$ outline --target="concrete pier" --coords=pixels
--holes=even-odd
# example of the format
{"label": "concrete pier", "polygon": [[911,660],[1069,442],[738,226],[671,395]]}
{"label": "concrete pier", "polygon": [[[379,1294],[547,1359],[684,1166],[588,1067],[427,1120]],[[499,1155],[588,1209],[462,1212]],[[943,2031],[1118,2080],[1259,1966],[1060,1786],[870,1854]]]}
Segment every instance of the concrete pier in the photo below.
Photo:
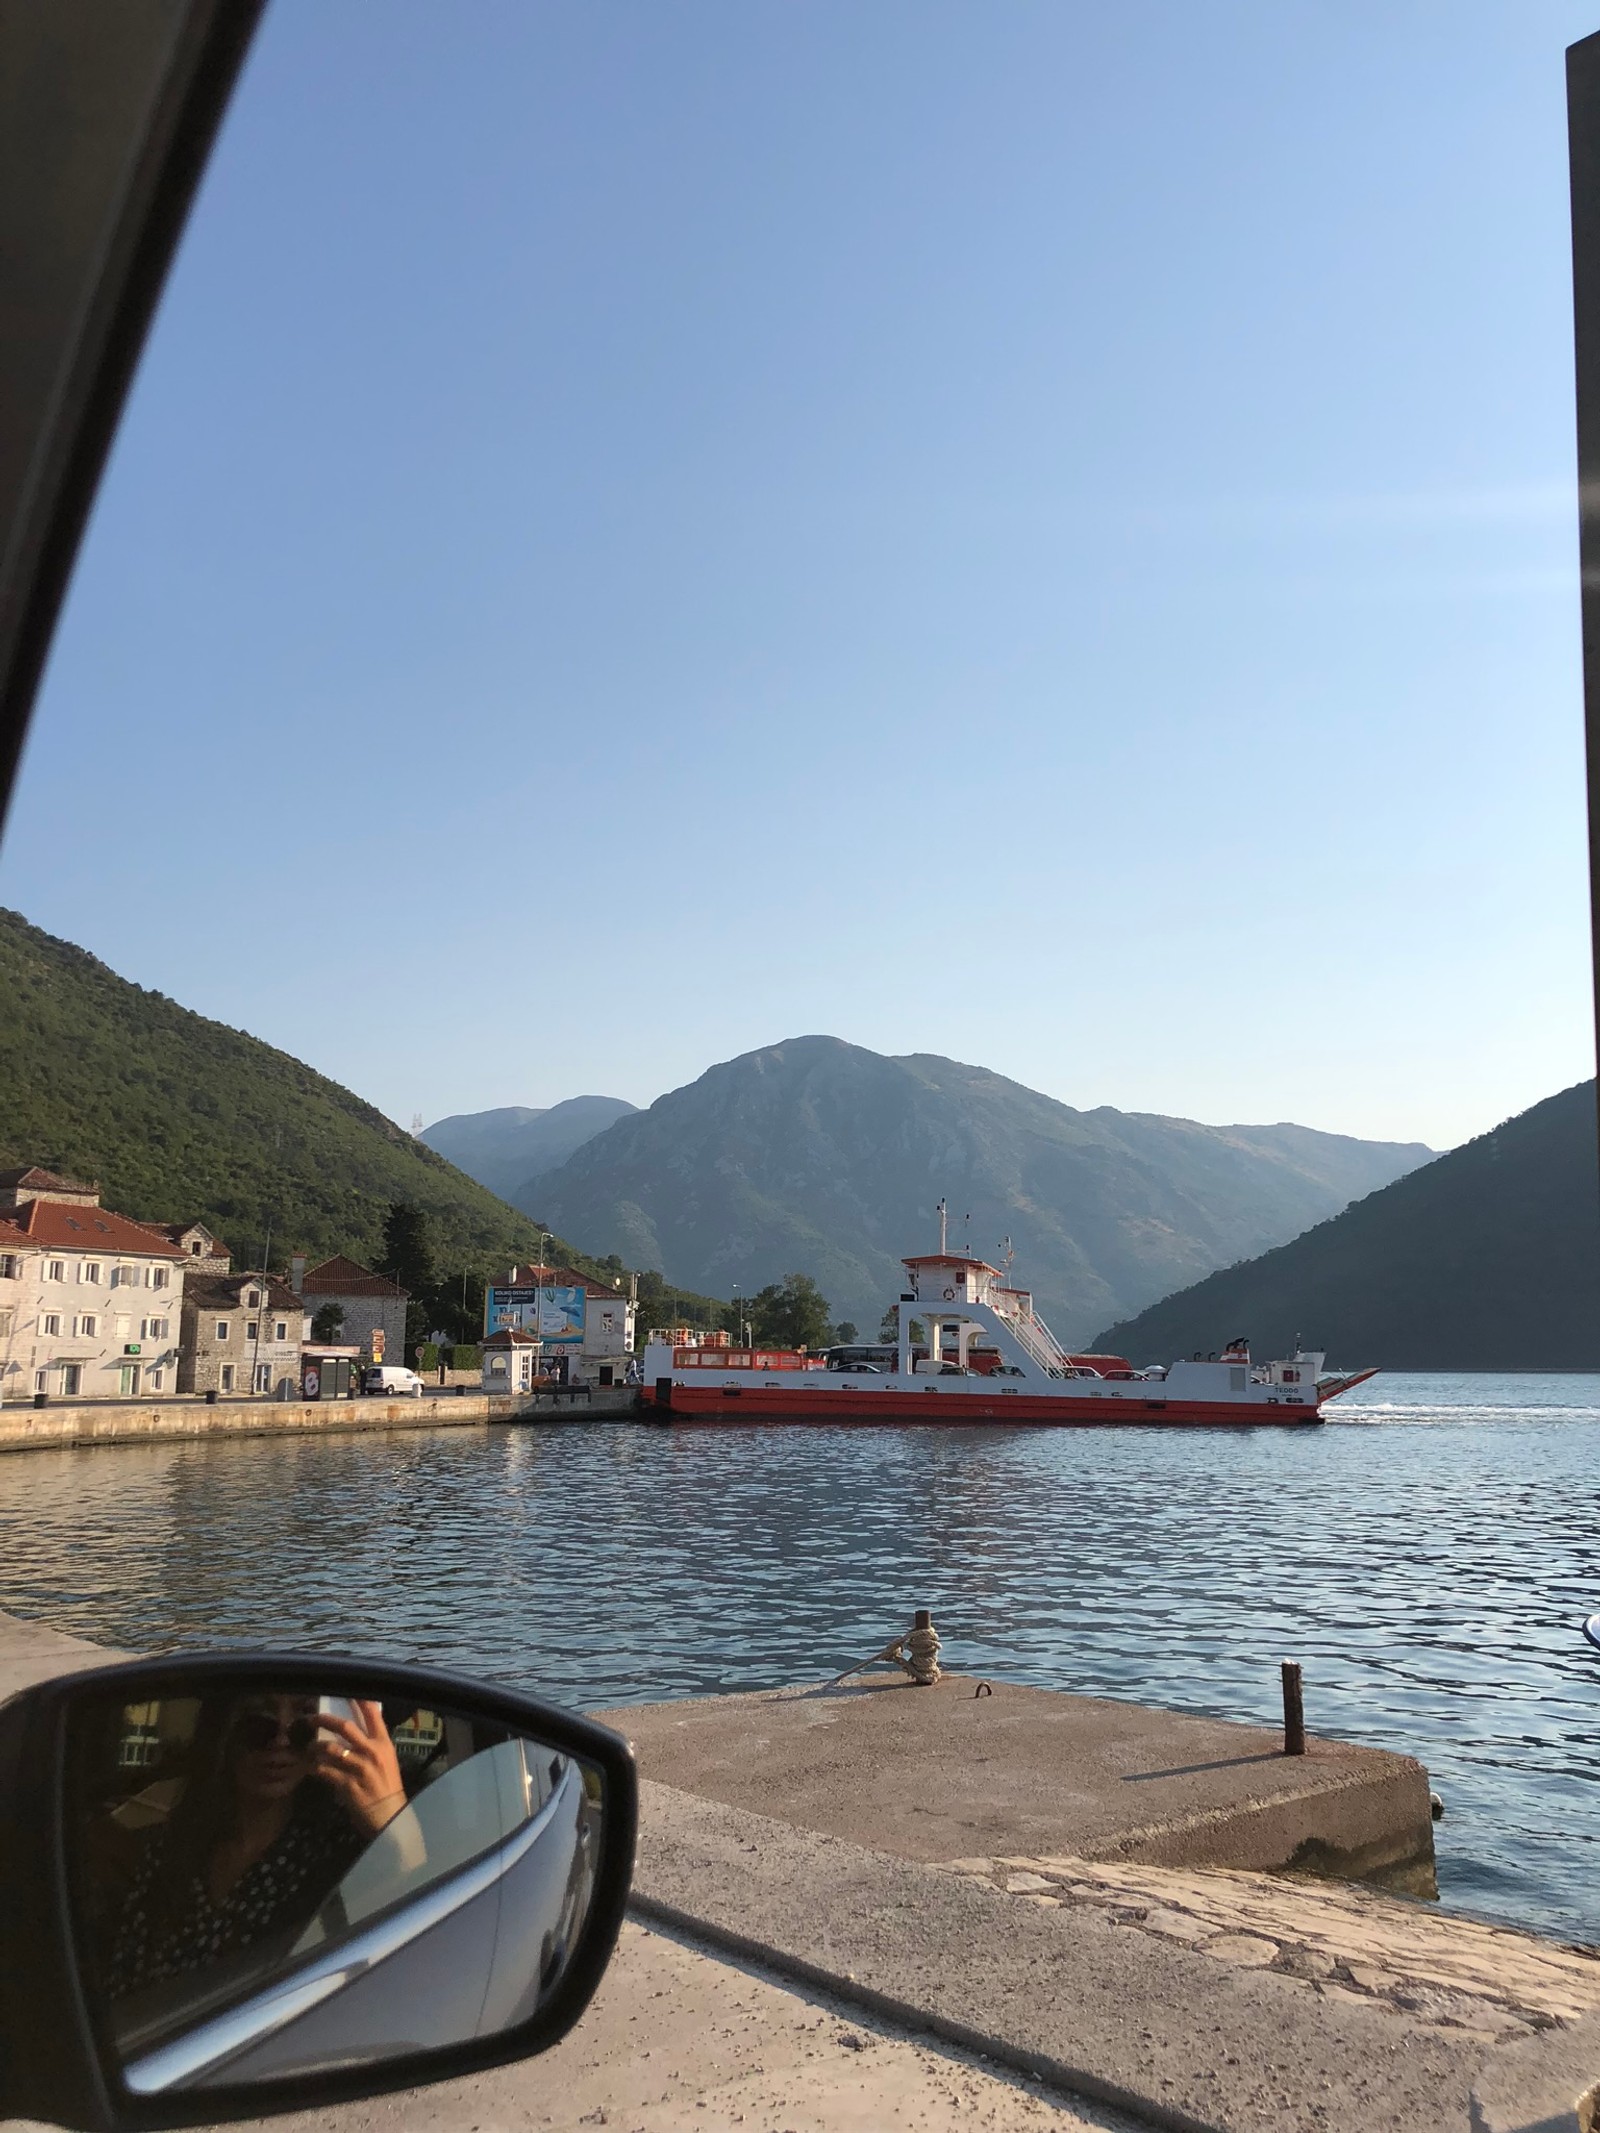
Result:
{"label": "concrete pier", "polygon": [[843,1688],[802,1688],[634,1707],[600,1714],[634,1739],[645,1775],[667,1786],[913,1860],[1065,1855],[1084,1860],[1317,1872],[1435,1894],[1433,1832],[1426,1772],[1413,1757],[1312,1738],[1304,1755],[1285,1756],[1282,1733],[1100,1698],[1077,1697],[997,1680],[980,1695],[976,1681],[948,1675],[935,1688],[915,1688],[901,1676]]}
{"label": "concrete pier", "polygon": [[[938,1690],[892,1684],[844,1694],[798,1691],[623,1710],[612,1715],[637,1740],[644,1775],[634,1917],[690,1940],[682,1957],[630,1932],[596,2008],[551,2061],[335,2115],[344,2122],[563,2128],[613,2121],[661,2133],[750,2121],[812,2133],[980,2122],[1007,2133],[1029,2126],[1212,2129],[1217,2133],[1595,2133],[1600,2077],[1600,1956],[1369,1888],[1213,1863],[1257,1851],[1337,1836],[1394,1850],[1415,1807],[1409,1761],[1320,1741],[1292,1776],[1263,1731],[995,1684],[992,1698],[949,1678]],[[0,1691],[117,1655],[0,1615]],[[886,2083],[856,2057],[877,2039],[921,2043]],[[1118,1810],[1119,1788],[1172,1787],[1160,1812]],[[955,2094],[938,2051],[972,2054]],[[1190,1863],[1157,1863],[1152,1853],[1175,1843]],[[705,1793],[653,1781],[667,1768]],[[760,1794],[768,1812],[731,1802]]]}

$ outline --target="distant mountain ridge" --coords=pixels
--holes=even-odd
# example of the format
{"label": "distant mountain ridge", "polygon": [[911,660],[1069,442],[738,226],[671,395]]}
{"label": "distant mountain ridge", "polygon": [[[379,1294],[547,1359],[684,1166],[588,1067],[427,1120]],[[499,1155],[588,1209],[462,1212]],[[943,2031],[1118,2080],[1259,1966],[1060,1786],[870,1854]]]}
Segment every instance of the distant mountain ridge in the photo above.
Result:
{"label": "distant mountain ridge", "polygon": [[948,1198],[952,1242],[994,1258],[1008,1233],[1016,1248],[1016,1275],[1069,1342],[1226,1263],[1283,1241],[1432,1156],[1424,1145],[1371,1143],[1295,1125],[1218,1127],[1107,1108],[1083,1113],[985,1069],[926,1054],[892,1059],[828,1036],[807,1036],[742,1055],[610,1126],[513,1199],[522,1208],[635,1265],[659,1267],[672,1281],[726,1295],[736,1282],[745,1293],[794,1269],[815,1275],[836,1314],[872,1328],[901,1285],[900,1255],[932,1244],[935,1202]]}
{"label": "distant mountain ridge", "polygon": [[444,1118],[425,1128],[418,1138],[499,1197],[510,1200],[518,1190],[564,1162],[580,1145],[637,1107],[619,1098],[582,1094],[546,1108],[506,1107]]}
{"label": "distant mountain ridge", "polygon": [[1258,1355],[1284,1355],[1299,1335],[1341,1366],[1373,1365],[1408,1370],[1600,1370],[1600,1200],[1594,1081],[1563,1091],[1388,1185],[1278,1249],[1221,1271],[1102,1331],[1095,1343],[1144,1363],[1215,1349],[1238,1333],[1250,1336]]}

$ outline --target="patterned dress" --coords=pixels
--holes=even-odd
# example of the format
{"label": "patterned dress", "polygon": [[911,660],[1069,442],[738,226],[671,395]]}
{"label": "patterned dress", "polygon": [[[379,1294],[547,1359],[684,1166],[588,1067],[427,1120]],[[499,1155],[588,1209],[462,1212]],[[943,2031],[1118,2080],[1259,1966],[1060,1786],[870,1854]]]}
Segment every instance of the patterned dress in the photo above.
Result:
{"label": "patterned dress", "polygon": [[269,1935],[305,1925],[368,1842],[340,1811],[319,1805],[308,1809],[298,1804],[280,1838],[252,1864],[219,1901],[212,1901],[203,1865],[187,1877],[174,1903],[166,1891],[155,1901],[170,1845],[166,1828],[153,1832],[130,1886],[118,1922],[106,1978],[107,1990],[113,2001],[152,1983],[201,1969]]}

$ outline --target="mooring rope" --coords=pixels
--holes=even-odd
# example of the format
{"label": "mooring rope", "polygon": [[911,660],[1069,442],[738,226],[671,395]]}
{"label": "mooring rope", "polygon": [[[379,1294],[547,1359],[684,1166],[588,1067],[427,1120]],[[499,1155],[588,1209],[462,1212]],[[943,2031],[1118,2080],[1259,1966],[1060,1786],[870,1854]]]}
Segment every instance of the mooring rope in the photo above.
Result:
{"label": "mooring rope", "polygon": [[878,1653],[847,1669],[833,1680],[828,1686],[839,1686],[870,1667],[882,1663],[897,1664],[917,1686],[933,1686],[942,1678],[938,1658],[941,1642],[928,1610],[918,1609],[912,1629],[893,1639]]}

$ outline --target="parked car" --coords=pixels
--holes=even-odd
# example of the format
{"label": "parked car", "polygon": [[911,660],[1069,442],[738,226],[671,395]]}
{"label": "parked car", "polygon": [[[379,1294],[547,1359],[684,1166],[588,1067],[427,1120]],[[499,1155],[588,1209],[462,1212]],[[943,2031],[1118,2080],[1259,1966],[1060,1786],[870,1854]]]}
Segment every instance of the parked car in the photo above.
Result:
{"label": "parked car", "polygon": [[363,1379],[363,1391],[367,1394],[403,1395],[420,1397],[424,1389],[424,1381],[417,1371],[406,1366],[392,1365],[374,1365],[366,1369]]}

